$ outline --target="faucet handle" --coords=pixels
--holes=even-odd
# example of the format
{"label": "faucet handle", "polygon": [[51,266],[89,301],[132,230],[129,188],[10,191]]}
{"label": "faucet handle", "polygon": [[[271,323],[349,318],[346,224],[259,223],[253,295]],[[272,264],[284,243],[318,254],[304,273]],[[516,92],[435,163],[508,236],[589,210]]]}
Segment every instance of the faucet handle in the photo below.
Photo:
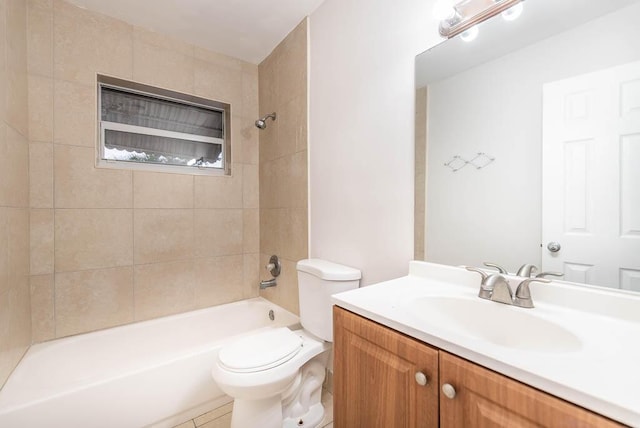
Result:
{"label": "faucet handle", "polygon": [[538,270],[536,266],[532,264],[523,264],[518,270],[516,274],[516,276],[523,277],[529,277],[533,274]]}
{"label": "faucet handle", "polygon": [[532,308],[534,307],[530,291],[529,284],[533,282],[548,283],[552,280],[541,278],[530,278],[524,280],[520,282],[516,290],[514,299],[512,303],[516,306],[527,308]]}
{"label": "faucet handle", "polygon": [[536,278],[543,278],[547,276],[551,276],[560,277],[564,276],[564,274],[560,272],[542,272],[538,274],[537,273]]}
{"label": "faucet handle", "polygon": [[488,267],[491,267],[496,269],[502,274],[508,274],[507,270],[505,269],[501,266],[497,264],[488,262],[484,262],[483,264]]}
{"label": "faucet handle", "polygon": [[480,274],[482,278],[479,292],[478,297],[486,299],[490,299],[492,294],[493,288],[493,284],[488,284],[489,281],[493,282],[495,276],[500,276],[497,273],[490,275],[480,269],[474,267],[464,266],[469,271],[476,272]]}
{"label": "faucet handle", "polygon": [[484,283],[486,280],[488,276],[488,274],[482,270],[481,269],[469,266],[464,266],[466,270],[478,273],[481,275],[482,279],[482,283]]}

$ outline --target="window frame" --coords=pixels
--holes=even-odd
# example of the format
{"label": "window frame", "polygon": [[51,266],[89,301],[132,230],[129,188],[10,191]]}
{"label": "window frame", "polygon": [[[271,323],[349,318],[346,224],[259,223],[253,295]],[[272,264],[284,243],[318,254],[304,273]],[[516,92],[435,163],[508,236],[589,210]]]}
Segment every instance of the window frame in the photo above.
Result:
{"label": "window frame", "polygon": [[[192,175],[231,175],[231,105],[221,102],[139,83],[108,76],[97,74],[96,84],[97,92],[97,112],[96,116],[97,122],[96,167],[100,168],[121,169],[173,173]],[[121,91],[198,107],[221,112],[223,117],[223,139],[210,137],[114,122],[103,121],[101,112],[102,104],[102,87],[112,88]],[[107,130],[130,132],[156,136],[175,138],[191,141],[221,144],[222,148],[222,168],[196,166],[189,166],[104,159],[105,145],[105,134]]]}

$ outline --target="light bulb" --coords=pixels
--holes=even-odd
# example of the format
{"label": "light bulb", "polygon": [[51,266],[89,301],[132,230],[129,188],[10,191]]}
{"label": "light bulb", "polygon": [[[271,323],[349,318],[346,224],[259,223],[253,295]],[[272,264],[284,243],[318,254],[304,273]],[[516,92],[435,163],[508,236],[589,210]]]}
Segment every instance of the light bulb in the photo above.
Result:
{"label": "light bulb", "polygon": [[466,42],[470,42],[476,39],[479,33],[479,30],[477,26],[478,25],[471,27],[460,34],[461,39]]}
{"label": "light bulb", "polygon": [[452,0],[437,0],[434,6],[433,11],[433,15],[436,19],[440,21],[447,20],[451,18],[455,15],[456,11],[453,5]]}
{"label": "light bulb", "polygon": [[502,12],[501,15],[505,21],[513,21],[520,17],[523,11],[523,2],[522,4],[521,2],[516,4],[508,9]]}

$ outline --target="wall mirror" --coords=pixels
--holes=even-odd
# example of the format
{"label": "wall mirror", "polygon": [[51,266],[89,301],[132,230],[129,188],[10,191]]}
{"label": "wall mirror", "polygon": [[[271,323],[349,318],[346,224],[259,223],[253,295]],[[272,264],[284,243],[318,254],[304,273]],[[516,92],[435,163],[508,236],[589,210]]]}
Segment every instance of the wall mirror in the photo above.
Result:
{"label": "wall mirror", "polygon": [[416,57],[416,258],[444,264],[481,266],[486,261],[497,263],[514,273],[522,263],[534,263],[542,271],[561,271],[567,281],[640,291],[640,24],[640,0],[614,0],[595,2],[591,0],[526,0],[520,18],[508,21],[498,15],[478,25],[477,38],[467,43],[458,36],[437,45]]}

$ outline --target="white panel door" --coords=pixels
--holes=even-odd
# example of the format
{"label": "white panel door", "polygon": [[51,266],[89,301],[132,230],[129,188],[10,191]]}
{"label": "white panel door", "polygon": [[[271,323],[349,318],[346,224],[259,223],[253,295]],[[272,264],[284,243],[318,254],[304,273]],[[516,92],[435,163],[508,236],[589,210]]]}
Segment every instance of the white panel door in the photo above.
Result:
{"label": "white panel door", "polygon": [[[565,274],[565,280],[640,291],[640,61],[547,84],[543,88],[543,143],[542,270],[547,271],[559,271]],[[560,245],[560,250],[552,253],[547,246],[554,241]]]}

